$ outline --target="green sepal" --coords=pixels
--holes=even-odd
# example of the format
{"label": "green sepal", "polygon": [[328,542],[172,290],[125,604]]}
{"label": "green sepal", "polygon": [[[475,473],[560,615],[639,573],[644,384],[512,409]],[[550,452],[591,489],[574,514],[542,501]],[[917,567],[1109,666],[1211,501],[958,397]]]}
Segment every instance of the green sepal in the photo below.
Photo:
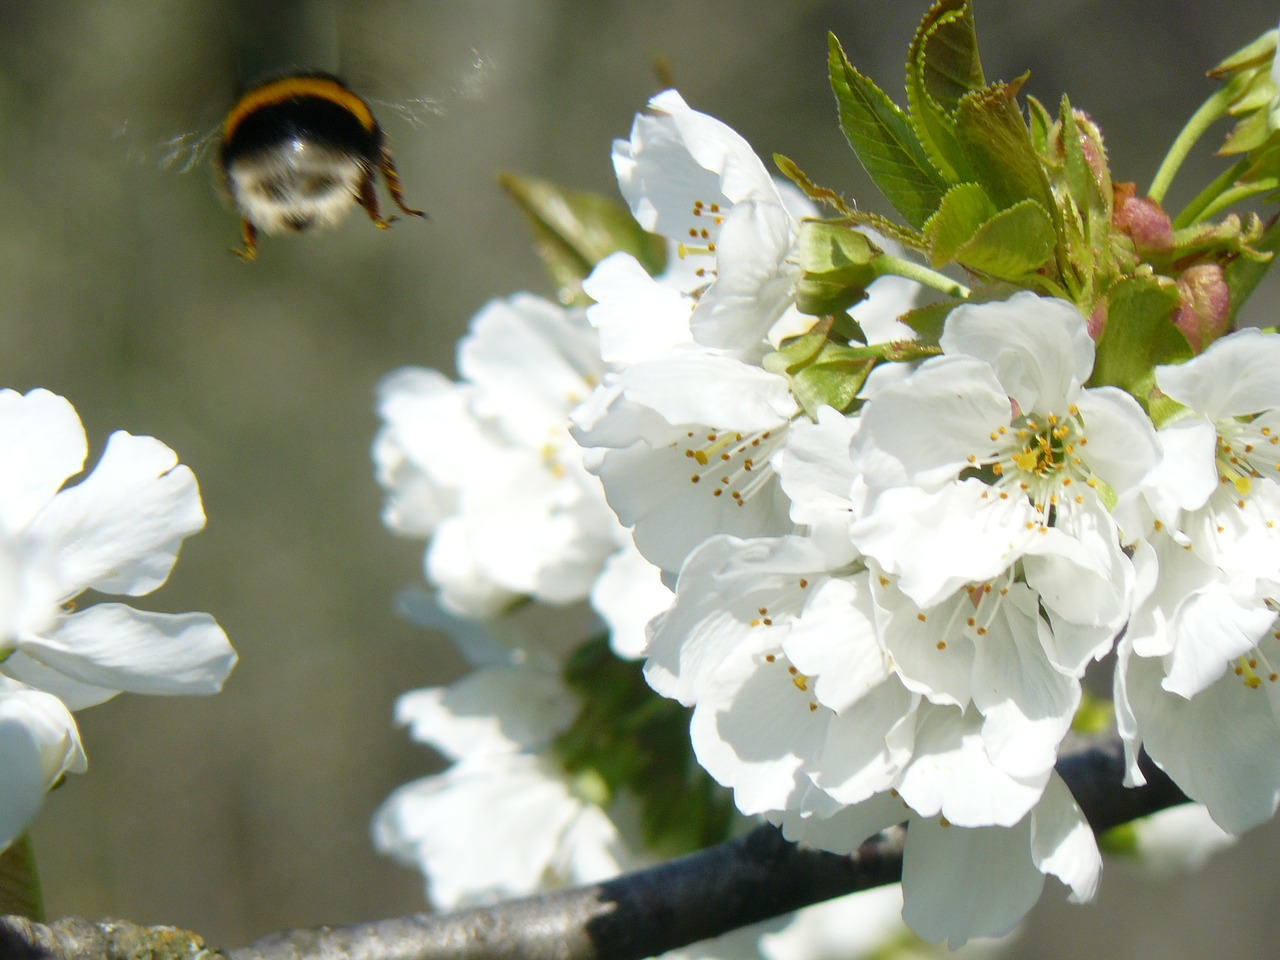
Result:
{"label": "green sepal", "polygon": [[807,415],[815,419],[820,406],[830,406],[841,412],[850,412],[857,401],[857,395],[877,361],[875,357],[870,356],[854,347],[844,347],[834,343],[827,343],[813,361],[803,366],[791,376],[790,389]]}
{"label": "green sepal", "polygon": [[1033,144],[1038,154],[1047,158],[1052,152],[1051,144],[1054,127],[1054,118],[1044,106],[1033,97],[1028,95],[1027,100],[1028,104],[1029,128]]}
{"label": "green sepal", "polygon": [[829,66],[830,82],[838,105],[841,128],[859,160],[877,187],[912,227],[919,229],[936,208],[946,188],[946,182],[930,160],[905,113],[870,80],[858,72],[849,62],[834,34],[829,36]]}
{"label": "green sepal", "polygon": [[[1228,260],[1223,269],[1224,280],[1229,288],[1231,313],[1228,329],[1234,328],[1235,318],[1242,304],[1250,297],[1273,263],[1273,259],[1261,260],[1239,257]],[[1252,250],[1261,254],[1273,254],[1280,249],[1280,220],[1275,220],[1268,225],[1262,235],[1250,244]]]}
{"label": "green sepal", "polygon": [[1146,406],[1155,385],[1154,369],[1157,365],[1181,362],[1193,356],[1190,344],[1171,319],[1180,299],[1176,283],[1170,278],[1149,275],[1122,277],[1109,288],[1106,299],[1107,321],[1097,346],[1093,373],[1089,382],[1092,386],[1110,385],[1123,388]]}
{"label": "green sepal", "polygon": [[[1108,166],[1105,146],[1100,130],[1087,116],[1073,109],[1065,94],[1060,103],[1058,135],[1058,148],[1062,157],[1064,179],[1069,193],[1076,205],[1094,223],[1111,224],[1114,194]],[[1085,153],[1085,142],[1095,154],[1093,164]]]}
{"label": "green sepal", "polygon": [[976,31],[969,0],[939,0],[924,16],[909,48],[906,85],[911,122],[918,139],[934,165],[949,183],[973,179],[955,135],[954,112],[965,95],[984,86],[985,82],[977,48]]}
{"label": "green sepal", "polygon": [[801,223],[797,247],[802,276],[796,287],[796,307],[803,313],[819,316],[840,312],[868,297],[865,288],[879,276],[871,261],[884,252],[863,234],[841,223],[809,220]]}
{"label": "green sepal", "polygon": [[966,301],[948,298],[947,300],[915,308],[897,318],[916,333],[922,342],[935,345],[939,342],[947,317],[953,309]]}
{"label": "green sepal", "polygon": [[557,288],[558,298],[565,304],[583,304],[591,302],[582,289],[582,281],[601,260],[618,251],[631,253],[652,276],[661,273],[666,263],[666,244],[662,238],[647,232],[634,220],[627,209],[613,199],[594,193],[566,189],[556,184],[510,172],[499,173],[499,182],[528,217],[534,234],[535,248]]}
{"label": "green sepal", "polygon": [[1208,76],[1218,78],[1247,69],[1269,65],[1277,50],[1277,42],[1280,33],[1273,27],[1239,50],[1232,54],[1208,72]]}
{"label": "green sepal", "polygon": [[842,196],[835,191],[814,183],[793,160],[775,152],[773,159],[780,172],[789,179],[811,200],[828,205],[840,213],[851,226],[869,228],[908,247],[921,250],[925,249],[925,242],[919,232],[873,212],[860,210],[846,202]]}

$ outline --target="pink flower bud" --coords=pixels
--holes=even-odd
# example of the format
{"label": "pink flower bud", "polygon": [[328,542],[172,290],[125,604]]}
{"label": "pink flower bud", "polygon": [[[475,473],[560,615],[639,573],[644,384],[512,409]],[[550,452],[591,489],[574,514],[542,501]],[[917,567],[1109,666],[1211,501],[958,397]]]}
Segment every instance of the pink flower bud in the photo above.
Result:
{"label": "pink flower bud", "polygon": [[1230,314],[1230,292],[1219,264],[1206,263],[1188,267],[1179,277],[1177,283],[1181,301],[1174,315],[1174,323],[1182,331],[1197,354],[1225,333]]}
{"label": "pink flower bud", "polygon": [[1114,210],[1113,221],[1117,229],[1131,238],[1139,251],[1166,252],[1173,248],[1173,233],[1171,221],[1158,202],[1148,197],[1137,197],[1134,183],[1122,183],[1114,186]]}

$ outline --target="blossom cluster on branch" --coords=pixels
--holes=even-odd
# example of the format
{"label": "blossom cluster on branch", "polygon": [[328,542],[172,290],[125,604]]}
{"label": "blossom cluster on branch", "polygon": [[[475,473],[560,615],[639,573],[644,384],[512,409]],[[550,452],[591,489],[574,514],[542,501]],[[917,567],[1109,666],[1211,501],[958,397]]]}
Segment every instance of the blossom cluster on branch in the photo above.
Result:
{"label": "blossom cluster on branch", "polygon": [[[829,71],[843,133],[901,219],[865,213],[778,155],[779,180],[734,130],[667,90],[652,98],[612,157],[631,223],[597,199],[510,175],[505,183],[532,218],[561,303],[521,295],[487,306],[458,350],[461,381],[409,368],[384,381],[374,453],[392,530],[427,537],[425,623],[447,624],[478,671],[451,687],[407,694],[398,717],[453,766],[394,794],[374,823],[378,845],[423,869],[433,901],[448,907],[603,877],[659,855],[715,841],[760,816],[799,842],[840,853],[906,821],[902,916],[921,937],[954,945],[1011,930],[1054,875],[1078,902],[1096,896],[1102,863],[1098,841],[1055,766],[1068,734],[1100,713],[1085,684],[1094,663],[1114,671],[1112,706],[1134,786],[1142,750],[1223,830],[1235,835],[1272,817],[1280,800],[1280,529],[1280,335],[1237,325],[1240,308],[1270,264],[1276,221],[1226,209],[1277,187],[1275,30],[1217,68],[1224,85],[1182,134],[1146,195],[1112,177],[1100,129],[1064,97],[1056,112],[983,75],[970,3],[941,0],[925,16],[908,51],[908,109],[899,107],[830,43]],[[1239,159],[1181,212],[1165,212],[1164,195],[1182,157],[1213,119],[1236,118],[1225,152]],[[531,630],[529,599],[563,612],[588,602],[610,644],[560,629],[551,644]]]}

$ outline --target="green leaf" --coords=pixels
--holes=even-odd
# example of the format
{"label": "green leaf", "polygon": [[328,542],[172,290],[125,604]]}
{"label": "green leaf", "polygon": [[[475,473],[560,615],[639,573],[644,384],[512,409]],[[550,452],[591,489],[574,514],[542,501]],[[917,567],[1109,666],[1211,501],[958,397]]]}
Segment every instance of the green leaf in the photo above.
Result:
{"label": "green leaf", "polygon": [[838,104],[841,128],[859,160],[877,186],[910,225],[918,229],[935,210],[945,190],[945,181],[930,161],[905,114],[873,83],[852,67],[834,35],[829,35],[829,78]]}
{"label": "green leaf", "polygon": [[1113,385],[1124,389],[1146,405],[1154,385],[1154,369],[1157,365],[1180,362],[1191,357],[1192,351],[1185,337],[1173,324],[1172,315],[1179,302],[1179,295],[1175,281],[1165,277],[1131,275],[1118,279],[1107,292],[1107,321],[1098,345],[1090,386]]}
{"label": "green leaf", "polygon": [[997,213],[997,209],[984,189],[977,183],[967,183],[954,185],[945,195],[938,209],[925,225],[924,232],[929,244],[930,263],[936,268],[954,260],[960,248],[976,234],[980,227]]}
{"label": "green leaf", "polygon": [[1011,84],[1000,82],[966,94],[961,100],[955,114],[955,136],[974,180],[981,183],[998,208],[1003,209],[1027,199],[1034,200],[1047,210],[1052,208],[1054,202],[1049,184],[1016,95],[1022,83],[1021,79]]}
{"label": "green leaf", "polygon": [[907,92],[911,123],[921,144],[937,168],[949,182],[973,179],[955,139],[953,114],[962,98],[971,91],[983,87],[985,82],[977,48],[976,31],[969,0],[939,0],[926,14],[918,28],[909,51],[907,67]]}
{"label": "green leaf", "polygon": [[1027,279],[1052,260],[1056,238],[1053,223],[1044,208],[1034,201],[1026,200],[998,213],[985,222],[978,230],[956,253],[956,259],[967,268],[997,279],[1016,281]]}
{"label": "green leaf", "polygon": [[613,199],[593,193],[566,189],[548,181],[536,179],[510,172],[499,173],[499,182],[527,215],[535,235],[535,249],[558,289],[559,300],[564,303],[588,303],[589,299],[582,290],[581,283],[599,261],[615,252],[629,252],[653,275],[665,268],[666,248],[664,239],[643,230],[625,207]]}

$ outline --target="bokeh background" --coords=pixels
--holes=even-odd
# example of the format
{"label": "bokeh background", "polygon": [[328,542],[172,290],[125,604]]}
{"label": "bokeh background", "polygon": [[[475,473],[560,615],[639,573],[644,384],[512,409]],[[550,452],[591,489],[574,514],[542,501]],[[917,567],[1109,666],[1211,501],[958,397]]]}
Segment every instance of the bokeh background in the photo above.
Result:
{"label": "bokeh background", "polygon": [[[256,31],[216,0],[0,1],[0,384],[23,391],[41,385],[66,395],[79,409],[97,451],[112,429],[155,435],[174,447],[199,476],[210,525],[187,544],[171,582],[140,606],[215,613],[242,657],[223,695],[206,699],[121,698],[80,715],[92,769],[53,795],[33,830],[50,912],[180,925],[229,947],[286,926],[348,923],[423,909],[420,877],[372,852],[367,822],[393,787],[435,769],[436,759],[391,725],[393,699],[407,689],[450,680],[464,669],[446,639],[411,628],[393,612],[394,594],[419,580],[421,546],[385,532],[367,451],[374,433],[373,387],[388,370],[414,362],[453,371],[453,345],[485,300],[522,289],[549,292],[520,216],[495,186],[495,171],[512,169],[612,193],[609,145],[655,88],[653,61],[664,58],[688,101],[736,126],[764,156],[784,151],[817,180],[886,213],[842,140],[824,79],[825,31],[836,31],[853,62],[900,99],[903,54],[925,1],[601,3],[403,0],[261,4],[300,19],[305,33]],[[219,203],[208,162],[183,175],[162,167],[163,139],[214,127],[235,94],[235,72],[294,45],[319,49],[367,96],[408,103],[413,123],[381,108],[409,198],[432,218],[376,232],[357,212],[337,232],[263,240],[259,262],[245,266],[227,251],[238,241],[238,220]],[[1274,23],[1273,3],[975,0],[987,75],[1009,79],[1031,69],[1028,90],[1052,106],[1064,90],[1103,125],[1117,178],[1148,183],[1164,147],[1211,88],[1202,71]],[[1075,909],[1052,889],[1031,916],[1022,952],[1029,956],[1273,957],[1280,924],[1273,897],[1280,828],[1261,828],[1196,876],[1156,881],[1119,864],[1106,872],[1097,904]],[[1174,202],[1218,169],[1204,149],[1174,189]],[[1253,319],[1275,322],[1262,297]]]}

